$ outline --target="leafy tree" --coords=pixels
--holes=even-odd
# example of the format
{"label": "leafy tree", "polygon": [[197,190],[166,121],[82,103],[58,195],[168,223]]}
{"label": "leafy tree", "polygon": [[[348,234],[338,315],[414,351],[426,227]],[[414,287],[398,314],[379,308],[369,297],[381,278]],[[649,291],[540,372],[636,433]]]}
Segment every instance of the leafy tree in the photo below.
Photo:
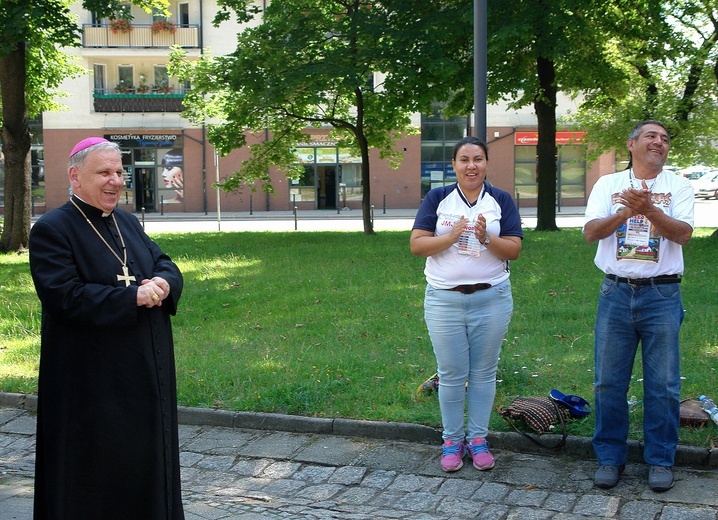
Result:
{"label": "leafy tree", "polygon": [[[0,251],[18,251],[27,247],[31,221],[31,165],[30,158],[31,136],[27,118],[48,110],[57,110],[60,106],[55,99],[62,94],[57,90],[64,79],[80,74],[82,70],[75,61],[61,51],[62,47],[80,46],[80,30],[69,9],[72,0],[3,0],[0,4],[0,26],[3,36],[0,42],[0,88],[2,112],[2,148],[5,159],[5,218],[0,243]],[[105,17],[120,10],[120,0],[84,0],[83,7]],[[149,10],[153,8],[165,10],[169,0],[134,0],[135,4]]]}
{"label": "leafy tree", "polygon": [[627,73],[626,89],[617,96],[596,94],[587,98],[576,113],[569,116],[588,132],[593,146],[592,157],[612,148],[624,149],[628,132],[636,120],[651,118],[660,120],[666,124],[672,136],[671,162],[685,166],[696,163],[718,165],[718,149],[715,145],[715,129],[718,124],[718,115],[716,111],[718,76],[718,3],[714,0],[681,0],[654,5],[659,22],[647,27],[644,18],[634,20],[641,30],[625,35],[617,44],[621,49],[615,57]]}
{"label": "leafy tree", "polygon": [[[331,135],[341,146],[356,149],[362,158],[361,174],[363,190],[362,211],[365,235],[374,233],[370,215],[371,199],[369,150],[373,148],[396,168],[402,155],[393,148],[398,137],[417,131],[410,124],[410,113],[428,110],[432,101],[447,99],[452,86],[447,80],[458,65],[443,52],[453,44],[455,33],[450,30],[463,6],[461,2],[427,2],[423,0],[286,0],[272,3],[265,10],[261,24],[243,31],[238,37],[236,50],[229,55],[189,61],[182,50],[176,50],[170,62],[170,73],[191,81],[194,89],[185,97],[186,117],[199,124],[209,117],[215,120],[208,128],[209,140],[222,154],[248,144],[252,156],[221,186],[227,192],[260,181],[264,190],[272,191],[268,170],[274,166],[293,176],[294,146],[307,138],[301,131],[311,127],[331,126]],[[214,23],[218,25],[233,14],[242,22],[257,14],[249,0],[225,0]],[[267,130],[268,140],[247,138],[247,132],[262,136]]]}
{"label": "leafy tree", "polygon": [[620,15],[620,0],[540,0],[536,2],[504,2],[490,0],[488,6],[488,96],[490,101],[501,99],[509,101],[511,107],[533,106],[538,120],[538,185],[537,230],[558,230],[555,218],[557,168],[555,139],[557,124],[556,113],[558,92],[563,92],[569,95],[585,94],[595,91],[612,92],[623,83],[625,72],[616,66],[612,51],[611,41],[607,37]]}

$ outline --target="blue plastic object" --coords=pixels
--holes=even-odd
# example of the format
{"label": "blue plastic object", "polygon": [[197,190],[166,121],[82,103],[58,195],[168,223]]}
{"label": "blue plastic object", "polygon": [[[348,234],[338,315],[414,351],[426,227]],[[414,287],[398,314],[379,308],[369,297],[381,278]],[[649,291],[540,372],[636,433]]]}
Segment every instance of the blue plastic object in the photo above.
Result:
{"label": "blue plastic object", "polygon": [[549,393],[550,398],[568,407],[571,416],[576,417],[585,417],[591,413],[591,405],[582,397],[575,395],[566,395],[556,389],[552,389]]}

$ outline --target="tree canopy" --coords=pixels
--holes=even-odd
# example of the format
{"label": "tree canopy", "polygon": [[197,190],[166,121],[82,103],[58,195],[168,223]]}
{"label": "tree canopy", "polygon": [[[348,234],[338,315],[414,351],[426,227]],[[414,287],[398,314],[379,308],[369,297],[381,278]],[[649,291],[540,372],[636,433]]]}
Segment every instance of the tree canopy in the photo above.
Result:
{"label": "tree canopy", "polygon": [[[489,102],[508,101],[511,108],[533,107],[538,121],[538,208],[537,230],[558,230],[555,219],[557,168],[556,164],[557,94],[563,93],[569,96],[588,95],[596,91],[611,96],[620,96],[626,74],[615,55],[616,40],[636,21],[629,18],[639,11],[621,0],[540,0],[536,2],[504,2],[488,0],[488,61],[487,90]],[[457,94],[448,108],[453,113],[459,114],[468,112],[473,104],[470,96],[472,85],[465,79],[470,77],[467,69],[459,72],[464,81],[456,81]]]}
{"label": "tree canopy", "polygon": [[[252,157],[221,186],[227,191],[259,181],[270,191],[269,167],[276,167],[293,176],[292,165],[297,161],[292,149],[307,136],[301,132],[309,127],[331,127],[330,135],[340,146],[356,150],[362,158],[363,213],[365,233],[372,234],[369,150],[373,148],[394,167],[401,161],[401,153],[394,148],[397,138],[417,131],[411,124],[411,113],[428,111],[432,101],[447,99],[452,86],[448,80],[458,65],[444,53],[454,36],[450,29],[461,14],[461,3],[414,0],[287,0],[271,3],[266,9],[260,24],[246,29],[237,38],[237,49],[229,55],[187,60],[183,51],[177,49],[170,63],[170,73],[192,81],[192,90],[185,98],[186,116],[196,124],[212,118],[208,130],[209,140],[222,154],[248,144]],[[231,10],[241,20],[246,20],[255,14],[249,1],[222,2],[225,8],[214,21],[218,24],[227,19]],[[263,136],[248,142],[246,131]]]}
{"label": "tree canopy", "polygon": [[[27,247],[31,221],[31,170],[30,155],[31,139],[28,118],[44,111],[62,109],[58,99],[64,95],[58,88],[65,79],[81,74],[83,70],[75,60],[64,52],[63,48],[79,46],[81,31],[69,9],[74,0],[4,0],[0,5],[0,26],[3,36],[0,42],[0,107],[2,111],[2,149],[5,160],[5,183],[4,224],[0,241],[0,251],[17,251]],[[84,0],[83,7],[104,17],[120,11],[121,0]],[[134,4],[148,10],[155,9],[166,11],[169,0],[134,0]]]}
{"label": "tree canopy", "polygon": [[[186,114],[195,124],[209,122],[209,140],[222,153],[247,145],[252,156],[223,186],[227,191],[259,180],[269,190],[269,167],[277,167],[292,175],[293,149],[307,127],[328,127],[340,146],[353,148],[362,154],[363,210],[365,233],[373,233],[370,218],[370,147],[395,166],[402,159],[394,144],[399,137],[417,131],[410,125],[410,113],[430,111],[432,102],[448,102],[446,113],[466,115],[473,110],[472,3],[467,0],[428,2],[421,0],[287,0],[271,3],[262,14],[251,0],[217,0],[216,26],[233,18],[242,24],[262,15],[261,22],[237,35],[237,49],[230,55],[189,61],[178,49],[171,58],[170,72],[192,81],[193,91],[185,98]],[[700,162],[716,165],[718,153],[712,134],[718,120],[715,108],[718,79],[718,0],[676,0],[672,2],[637,0],[541,0],[534,3],[488,1],[488,101],[508,100],[513,108],[533,106],[539,129],[538,163],[539,177],[538,229],[555,230],[557,124],[588,130],[590,158],[612,148],[623,149],[628,130],[638,119],[655,118],[665,121],[673,137],[672,160],[679,165]],[[80,45],[80,30],[69,9],[74,0],[6,0],[0,4],[0,23],[4,37],[0,45],[0,83],[3,151],[5,156],[5,223],[0,242],[0,250],[18,250],[26,247],[30,224],[30,136],[27,117],[60,107],[60,83],[83,70],[61,48]],[[121,12],[121,0],[83,0],[83,7],[105,18]],[[556,97],[559,92],[578,97],[581,108],[560,122],[556,121]],[[131,3],[148,10],[168,8],[168,0],[135,0]]]}
{"label": "tree canopy", "polygon": [[650,1],[645,6],[652,15],[648,18],[642,13],[634,13],[632,21],[634,28],[615,41],[615,61],[625,74],[622,81],[613,92],[594,91],[587,95],[579,110],[566,118],[573,123],[587,130],[593,147],[591,157],[613,148],[624,149],[628,132],[635,121],[643,119],[658,119],[665,123],[671,133],[672,141],[670,161],[680,167],[698,163],[718,166],[718,149],[715,142],[715,129],[718,124],[718,46],[718,3],[714,0],[680,0],[656,4]]}

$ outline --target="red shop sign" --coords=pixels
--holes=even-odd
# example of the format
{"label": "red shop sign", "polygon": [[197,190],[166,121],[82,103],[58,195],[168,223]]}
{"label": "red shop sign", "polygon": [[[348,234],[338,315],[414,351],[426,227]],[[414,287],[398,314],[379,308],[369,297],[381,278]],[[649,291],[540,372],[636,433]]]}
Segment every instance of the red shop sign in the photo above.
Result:
{"label": "red shop sign", "polygon": [[[562,145],[582,143],[587,132],[556,132],[556,137],[555,139],[556,145]],[[514,135],[514,145],[531,145],[536,146],[538,143],[538,132],[516,132]]]}

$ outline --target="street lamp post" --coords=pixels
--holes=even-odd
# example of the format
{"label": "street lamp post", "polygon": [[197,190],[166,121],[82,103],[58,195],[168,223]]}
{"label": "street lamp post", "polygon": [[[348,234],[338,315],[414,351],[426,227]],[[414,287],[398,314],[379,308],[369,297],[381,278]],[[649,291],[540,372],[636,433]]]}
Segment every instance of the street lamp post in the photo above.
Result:
{"label": "street lamp post", "polygon": [[487,134],[487,116],[486,112],[487,102],[487,0],[474,0],[474,90],[474,135],[484,142],[486,142]]}

